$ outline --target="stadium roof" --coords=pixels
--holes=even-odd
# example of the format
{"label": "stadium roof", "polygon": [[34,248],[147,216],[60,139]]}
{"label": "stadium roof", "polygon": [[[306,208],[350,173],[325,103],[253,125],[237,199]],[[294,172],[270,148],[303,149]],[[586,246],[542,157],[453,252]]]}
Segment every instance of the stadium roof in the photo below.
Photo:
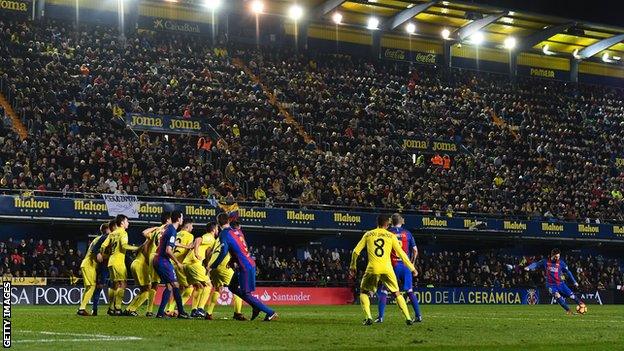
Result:
{"label": "stadium roof", "polygon": [[[624,44],[618,35],[624,34],[624,28],[608,25],[551,16],[459,1],[384,0],[299,0],[297,3],[305,8],[306,17],[312,17],[311,22],[324,22],[331,23],[331,15],[337,11],[343,15],[341,25],[365,28],[369,17],[374,16],[381,20],[380,28],[388,32],[405,33],[404,24],[410,22],[416,25],[416,36],[441,40],[442,29],[448,29],[456,39],[466,39],[473,30],[480,30],[484,35],[484,46],[503,47],[503,41],[510,36],[516,37],[520,50],[542,52],[544,46],[548,44],[548,50],[555,55],[569,57],[580,52],[587,54],[602,55],[607,51],[611,57],[624,57]],[[265,12],[275,14],[280,13],[284,14],[294,1],[284,0],[267,1]],[[581,54],[578,58],[588,58]]]}

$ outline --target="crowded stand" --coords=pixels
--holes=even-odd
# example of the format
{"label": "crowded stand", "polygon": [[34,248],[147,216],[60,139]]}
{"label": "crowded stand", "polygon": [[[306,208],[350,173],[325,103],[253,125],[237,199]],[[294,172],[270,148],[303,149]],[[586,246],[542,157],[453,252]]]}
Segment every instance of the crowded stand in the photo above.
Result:
{"label": "crowded stand", "polygon": [[[303,207],[326,205],[354,208],[384,208],[421,211],[447,217],[466,212],[497,216],[598,222],[623,220],[623,176],[613,159],[624,151],[619,135],[624,125],[624,95],[619,89],[523,78],[512,84],[507,76],[462,70],[369,61],[340,55],[299,55],[284,51],[264,52],[232,45],[213,47],[199,39],[176,35],[135,33],[122,43],[110,26],[83,26],[77,36],[71,24],[56,22],[27,23],[3,20],[0,24],[1,74],[5,96],[9,96],[30,134],[23,142],[14,134],[4,132],[0,142],[0,188],[12,190],[131,194],[183,198],[209,198],[259,202],[267,206],[280,203],[295,203]],[[181,116],[207,121],[218,134],[200,143],[197,136],[136,133],[125,126],[122,116],[130,112]],[[400,138],[439,140],[459,145],[459,153],[415,154],[402,148]],[[290,113],[311,138],[306,140],[287,119],[283,111]],[[249,67],[254,76],[247,74],[241,65]],[[267,92],[278,100],[274,104]]]}

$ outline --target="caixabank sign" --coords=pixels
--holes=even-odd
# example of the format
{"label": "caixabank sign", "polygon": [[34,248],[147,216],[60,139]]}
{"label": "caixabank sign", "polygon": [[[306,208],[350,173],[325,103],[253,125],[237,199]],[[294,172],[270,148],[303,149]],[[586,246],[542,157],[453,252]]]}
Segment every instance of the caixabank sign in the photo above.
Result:
{"label": "caixabank sign", "polygon": [[210,35],[212,29],[210,24],[204,23],[157,17],[139,16],[137,23],[139,29],[148,30],[158,32],[168,32],[201,35]]}

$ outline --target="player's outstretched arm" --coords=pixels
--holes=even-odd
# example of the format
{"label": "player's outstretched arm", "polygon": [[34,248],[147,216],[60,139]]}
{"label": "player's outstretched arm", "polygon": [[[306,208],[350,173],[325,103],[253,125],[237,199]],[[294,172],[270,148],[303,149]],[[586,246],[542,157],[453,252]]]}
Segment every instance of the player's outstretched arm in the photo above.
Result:
{"label": "player's outstretched arm", "polygon": [[543,266],[544,264],[544,260],[539,260],[541,261],[534,262],[524,268],[526,272],[527,271],[531,271]]}
{"label": "player's outstretched arm", "polygon": [[128,238],[127,234],[123,234],[121,238],[121,247],[126,250],[135,251],[139,250],[140,246],[138,246],[132,245],[128,243]]}
{"label": "player's outstretched arm", "polygon": [[578,287],[579,284],[578,283],[571,271],[569,269],[566,263],[562,261],[561,263],[562,263],[561,265],[563,273],[564,273],[569,277],[572,282],[574,286]]}
{"label": "player's outstretched arm", "polygon": [[152,227],[148,228],[143,231],[142,230],[142,234],[145,238],[149,239],[151,238],[154,231],[160,229],[160,227],[158,226],[154,227]]}

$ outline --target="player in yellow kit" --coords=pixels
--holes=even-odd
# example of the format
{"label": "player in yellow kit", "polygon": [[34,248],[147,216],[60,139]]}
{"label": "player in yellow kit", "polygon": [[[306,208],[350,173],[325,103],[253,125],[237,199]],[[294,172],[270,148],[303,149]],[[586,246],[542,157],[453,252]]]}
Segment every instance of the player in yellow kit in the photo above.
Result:
{"label": "player in yellow kit", "polygon": [[[229,253],[227,253],[222,262],[215,268],[209,271],[210,279],[214,289],[211,293],[206,308],[206,319],[211,320],[213,319],[212,315],[222,289],[230,285],[230,283],[234,274],[234,270],[229,266],[230,258],[231,258]],[[246,321],[247,319],[242,312],[242,299],[233,293],[234,314],[233,319],[241,321]],[[219,255],[220,254],[221,244],[219,240],[215,240],[214,246],[211,251],[209,262],[207,266],[209,268]],[[231,227],[235,229],[241,228],[239,222],[232,222]]]}
{"label": "player in yellow kit", "polygon": [[[192,234],[193,226],[193,222],[189,219],[185,219],[180,231],[177,234],[175,248],[173,254],[179,262],[183,262],[187,254],[192,247],[194,238]],[[182,295],[183,304],[186,304],[192,294],[193,288],[189,285],[184,268],[177,267],[177,265],[174,265],[175,272]],[[165,309],[167,314],[177,315],[177,311],[174,311],[176,302],[172,298]]]}
{"label": "player in yellow kit", "polygon": [[187,254],[183,262],[185,273],[188,281],[194,288],[192,296],[192,308],[191,317],[200,318],[205,318],[205,314],[204,307],[212,290],[212,286],[209,278],[207,274],[207,268],[204,264],[207,251],[211,250],[214,245],[217,228],[216,223],[212,222],[207,225],[207,232],[204,234],[195,238],[193,242],[193,248]]}
{"label": "player in yellow kit", "polygon": [[127,216],[121,214],[116,216],[115,220],[117,229],[109,235],[102,245],[101,250],[106,251],[109,246],[111,254],[108,261],[108,265],[110,273],[110,279],[113,283],[112,288],[114,291],[114,315],[121,315],[122,302],[126,286],[127,272],[125,262],[125,255],[127,250],[135,251],[139,247],[128,244],[128,235],[126,230],[129,226],[129,222]]}
{"label": "player in yellow kit", "polygon": [[153,317],[154,300],[160,279],[155,269],[153,264],[160,238],[165,227],[169,224],[171,224],[171,212],[163,212],[161,215],[161,221],[162,225],[160,226],[149,228],[143,231],[143,235],[148,241],[147,245],[148,251],[148,268],[151,286],[148,295],[148,303],[146,315],[148,317]]}
{"label": "player in yellow kit", "polygon": [[[99,246],[103,242],[108,230],[108,225],[106,222],[100,226],[100,235],[96,236],[91,242],[81,263],[81,270],[85,289],[77,315],[86,316],[90,315],[86,310],[86,306],[93,296],[94,292],[96,291],[97,279],[97,265],[98,267],[97,255],[99,251]],[[96,299],[100,297],[97,295]]]}
{"label": "player in yellow kit", "polygon": [[377,290],[379,283],[383,283],[386,287],[388,291],[395,295],[397,304],[404,315],[408,325],[412,325],[414,322],[409,313],[404,297],[400,294],[396,276],[392,265],[391,254],[393,250],[415,277],[417,275],[417,271],[403,250],[395,234],[388,231],[389,217],[380,214],[377,219],[377,228],[366,232],[353,251],[350,267],[350,274],[354,278],[357,267],[357,259],[362,250],[366,248],[368,259],[368,264],[361,283],[360,301],[366,317],[363,324],[372,326],[373,322],[370,309],[370,300],[369,295],[373,292]]}
{"label": "player in yellow kit", "polygon": [[149,273],[149,266],[147,261],[149,244],[149,240],[147,238],[144,243],[139,248],[137,251],[137,255],[131,265],[131,271],[135,281],[135,285],[139,286],[140,291],[130,303],[126,311],[124,311],[124,315],[129,316],[138,316],[137,311],[149,297],[150,285],[151,281]]}

